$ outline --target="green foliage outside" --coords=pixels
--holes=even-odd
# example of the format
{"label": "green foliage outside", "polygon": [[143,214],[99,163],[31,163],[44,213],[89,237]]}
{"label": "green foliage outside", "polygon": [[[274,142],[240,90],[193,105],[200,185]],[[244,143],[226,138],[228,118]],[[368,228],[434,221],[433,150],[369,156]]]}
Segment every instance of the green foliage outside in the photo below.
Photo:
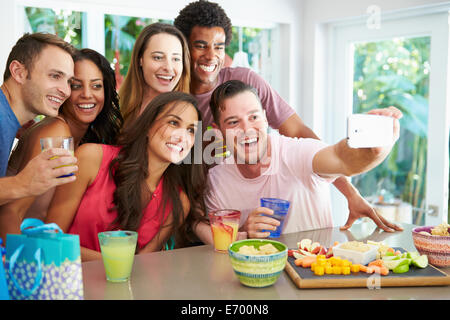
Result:
{"label": "green foliage outside", "polygon": [[[355,44],[354,67],[353,113],[363,113],[374,108],[382,108],[390,106],[394,106],[400,109],[404,116],[400,121],[401,127],[400,137],[389,156],[381,165],[367,173],[354,178],[353,182],[363,196],[378,196],[383,193],[410,203],[416,208],[423,208],[425,204],[427,140],[428,104],[430,61],[429,63],[430,43],[430,37],[398,38],[391,41],[385,41]],[[415,216],[413,223],[423,224],[424,215]],[[389,200],[389,196],[384,199]]]}
{"label": "green foliage outside", "polygon": [[161,19],[132,17],[126,16],[111,15],[105,14],[105,56],[111,63],[115,63],[115,51],[119,49],[120,74],[125,77],[127,73],[131,58],[132,49],[137,38],[141,31],[148,25],[157,22],[172,24],[174,21]]}
{"label": "green foliage outside", "polygon": [[81,37],[81,27],[82,25],[81,12],[79,12],[68,10],[59,10],[55,11],[51,9],[31,7],[26,7],[25,10],[29,22],[33,32],[45,32],[55,34],[66,41],[70,43],[77,48],[80,49],[82,44]]}
{"label": "green foliage outside", "polygon": [[[260,33],[264,29],[247,27],[242,27],[242,50],[248,54],[248,61],[251,66],[253,55],[258,54],[260,51],[259,47],[255,49],[251,48],[252,44],[257,47],[258,43],[258,37],[260,37]],[[230,44],[226,48],[226,54],[232,58],[233,58],[235,53],[239,51],[239,27],[232,27],[232,38]]]}

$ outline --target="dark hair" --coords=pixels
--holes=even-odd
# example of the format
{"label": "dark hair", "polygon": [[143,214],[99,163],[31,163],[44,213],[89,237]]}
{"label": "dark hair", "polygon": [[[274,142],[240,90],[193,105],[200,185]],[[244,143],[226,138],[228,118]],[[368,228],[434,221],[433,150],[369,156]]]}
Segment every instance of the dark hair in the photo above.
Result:
{"label": "dark hair", "polygon": [[72,56],[75,54],[76,50],[73,46],[57,36],[53,34],[45,33],[32,33],[34,34],[25,33],[16,43],[13,47],[8,57],[4,73],[3,82],[9,79],[11,75],[9,68],[12,61],[16,60],[25,65],[26,70],[30,73],[32,69],[34,61],[39,55],[44,48],[50,45],[56,46],[64,50]]}
{"label": "dark hair", "polygon": [[124,119],[124,126],[128,126],[128,123],[133,122],[139,113],[143,99],[145,84],[142,68],[140,65],[140,60],[146,49],[150,38],[154,35],[164,33],[177,37],[181,44],[183,57],[183,72],[177,85],[175,86],[174,91],[190,92],[190,56],[187,42],[181,31],[172,25],[163,23],[153,23],[144,28],[139,35],[134,45],[128,72],[123,83],[119,91],[121,111]]}
{"label": "dark hair", "polygon": [[[160,94],[149,103],[143,112],[132,124],[124,129],[118,140],[118,145],[123,147],[118,155],[110,164],[110,172],[116,185],[116,189],[113,196],[114,210],[117,210],[117,218],[113,223],[113,227],[118,226],[123,229],[130,230],[137,230],[143,215],[143,210],[150,200],[151,194],[145,181],[149,177],[148,166],[148,132],[153,125],[158,116],[170,102],[175,102],[174,106],[183,102],[193,105],[196,109],[199,121],[201,121],[201,114],[197,108],[197,100],[192,95],[181,92],[173,91]],[[191,161],[184,161],[180,164],[170,164],[163,174],[163,205],[159,212],[162,225],[166,205],[173,205],[173,229],[178,238],[177,243],[189,240],[189,228],[201,220],[207,220],[204,215],[205,209],[203,198],[206,181],[206,169],[203,163],[195,164],[193,160],[193,147],[188,155]],[[185,221],[182,203],[180,199],[180,189],[186,193],[190,203],[190,211]],[[202,130],[197,130],[195,138],[195,144],[201,144]]]}
{"label": "dark hair", "polygon": [[220,113],[224,108],[224,101],[228,98],[234,97],[236,95],[246,91],[252,92],[256,96],[261,106],[261,102],[257,90],[253,87],[241,81],[237,80],[230,80],[225,82],[216,88],[213,92],[211,96],[210,105],[211,112],[213,116],[214,122],[219,126]]}
{"label": "dark hair", "polygon": [[[94,63],[102,73],[103,78],[104,100],[104,105],[101,111],[90,125],[84,136],[82,138],[80,144],[87,143],[99,143],[112,145],[116,143],[116,139],[122,127],[123,121],[119,106],[119,98],[116,89],[116,81],[115,74],[108,60],[101,54],[89,48],[78,50],[74,57],[74,62],[88,60]],[[60,109],[60,113],[64,114],[65,110],[70,102],[66,100]]]}
{"label": "dark hair", "polygon": [[203,0],[198,1],[189,3],[186,7],[182,9],[177,17],[174,21],[174,24],[185,36],[188,41],[192,30],[194,26],[208,27],[210,28],[215,27],[223,27],[226,36],[225,45],[228,46],[232,38],[232,25],[231,21],[222,8],[216,3]]}

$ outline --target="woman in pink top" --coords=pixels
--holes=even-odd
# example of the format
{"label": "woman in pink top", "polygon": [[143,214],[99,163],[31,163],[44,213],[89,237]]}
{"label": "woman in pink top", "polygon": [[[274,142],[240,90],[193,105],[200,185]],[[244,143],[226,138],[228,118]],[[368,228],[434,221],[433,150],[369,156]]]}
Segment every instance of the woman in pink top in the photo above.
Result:
{"label": "woman in pink top", "polygon": [[83,261],[101,258],[97,236],[98,232],[109,230],[133,230],[138,232],[138,240],[137,253],[160,250],[162,246],[172,235],[176,235],[176,243],[180,243],[188,239],[188,231],[196,223],[204,219],[204,203],[202,197],[205,184],[205,169],[203,164],[195,164],[191,150],[195,143],[201,143],[201,132],[197,130],[197,125],[201,118],[195,98],[189,94],[178,92],[168,92],[155,97],[131,126],[126,127],[119,138],[117,147],[95,144],[87,144],[80,146],[76,152],[79,168],[76,181],[57,188],[49,209],[46,222],[55,222],[66,232],[79,234]]}

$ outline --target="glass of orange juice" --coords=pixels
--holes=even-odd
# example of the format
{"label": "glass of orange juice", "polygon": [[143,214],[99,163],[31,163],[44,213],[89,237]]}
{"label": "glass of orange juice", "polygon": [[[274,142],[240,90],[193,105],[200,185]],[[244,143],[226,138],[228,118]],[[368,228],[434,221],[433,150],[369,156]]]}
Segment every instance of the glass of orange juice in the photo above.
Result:
{"label": "glass of orange juice", "polygon": [[104,267],[105,267],[106,279],[111,282],[124,282],[129,280],[134,260],[135,253],[138,233],[134,231],[107,231],[98,233],[98,237],[100,245]]}
{"label": "glass of orange juice", "polygon": [[239,224],[241,213],[240,211],[232,209],[224,209],[211,212],[209,214],[210,223],[213,237],[215,251],[219,252],[226,253],[230,244],[236,240],[239,227]]}
{"label": "glass of orange juice", "polygon": [[[74,142],[73,137],[65,137],[60,136],[56,137],[49,137],[41,138],[40,141],[41,147],[41,151],[45,151],[51,148],[62,148],[68,150],[74,157]],[[70,173],[70,174],[59,176],[58,178],[68,177],[74,175],[74,173]],[[49,159],[54,159],[58,157],[56,156]]]}

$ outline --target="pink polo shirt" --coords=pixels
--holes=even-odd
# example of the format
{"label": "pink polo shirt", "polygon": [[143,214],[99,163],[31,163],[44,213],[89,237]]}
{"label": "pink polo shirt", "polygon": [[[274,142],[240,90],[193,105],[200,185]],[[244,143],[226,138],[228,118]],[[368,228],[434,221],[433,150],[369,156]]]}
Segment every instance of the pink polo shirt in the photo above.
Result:
{"label": "pink polo shirt", "polygon": [[241,211],[241,227],[247,218],[249,213],[260,206],[260,197],[273,197],[290,201],[290,206],[282,233],[288,233],[329,227],[333,227],[329,185],[335,180],[322,178],[313,172],[312,165],[313,156],[327,145],[323,142],[315,139],[291,138],[274,134],[269,134],[270,139],[272,155],[269,167],[261,176],[253,179],[248,179],[242,176],[232,157],[227,158],[224,162],[210,169],[208,175],[208,186],[205,201],[208,211],[220,209],[237,209]]}

